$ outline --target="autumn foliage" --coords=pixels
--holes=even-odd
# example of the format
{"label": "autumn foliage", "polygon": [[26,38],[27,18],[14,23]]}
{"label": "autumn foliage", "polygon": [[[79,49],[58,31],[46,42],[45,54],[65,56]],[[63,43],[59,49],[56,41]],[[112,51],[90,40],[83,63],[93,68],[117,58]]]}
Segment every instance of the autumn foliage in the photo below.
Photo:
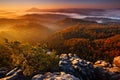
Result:
{"label": "autumn foliage", "polygon": [[46,41],[47,44],[50,49],[54,49],[59,53],[57,54],[64,53],[75,53],[80,56],[80,57],[94,62],[95,61],[99,59],[103,59],[108,61],[112,61],[113,57],[118,56],[120,55],[120,24],[111,24],[113,23],[108,24],[104,24],[90,23],[85,23],[79,22],[81,23],[77,23],[77,24],[67,28],[59,32],[58,32],[51,37],[47,40]]}

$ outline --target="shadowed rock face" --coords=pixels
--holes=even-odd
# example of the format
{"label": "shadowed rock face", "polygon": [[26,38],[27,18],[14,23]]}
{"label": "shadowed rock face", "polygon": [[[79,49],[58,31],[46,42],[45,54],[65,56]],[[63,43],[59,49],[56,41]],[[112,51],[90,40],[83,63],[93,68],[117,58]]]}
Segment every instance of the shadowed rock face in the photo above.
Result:
{"label": "shadowed rock face", "polygon": [[67,74],[63,72],[57,73],[49,73],[51,72],[44,74],[46,75],[39,74],[35,75],[32,79],[33,80],[44,80],[42,79],[47,80],[80,80],[80,79],[73,76],[74,75]]}
{"label": "shadowed rock face", "polygon": [[21,69],[17,67],[15,68],[6,74],[4,78],[0,79],[1,80],[25,80],[25,78],[23,74]]}
{"label": "shadowed rock face", "polygon": [[[60,57],[61,60],[59,62],[59,68],[60,68],[59,72],[52,72],[54,73],[47,72],[44,74],[38,74],[34,76],[30,79],[28,80],[120,80],[120,68],[118,64],[119,62],[119,56],[114,58],[113,63],[115,64],[110,64],[110,63],[103,60],[99,60],[94,63],[94,64],[91,62],[81,59],[74,54],[68,53],[70,54],[61,54]],[[9,72],[7,74],[7,69],[3,68],[0,68],[0,70],[2,77],[3,77],[3,73],[4,74],[4,78],[3,78],[1,78],[0,80],[25,80],[26,78],[24,76],[20,67],[17,67],[15,68]]]}
{"label": "shadowed rock face", "polygon": [[65,72],[68,73],[69,73],[79,78],[79,79],[86,80],[119,80],[120,78],[120,69],[118,63],[120,62],[119,59],[120,61],[119,57],[114,58],[114,62],[116,59],[117,64],[110,64],[110,63],[103,60],[99,60],[97,61],[93,64],[90,62],[79,58],[75,55],[70,54],[66,55],[68,54],[62,54],[60,57],[61,59],[59,63],[60,69]]}
{"label": "shadowed rock face", "polygon": [[7,68],[3,67],[1,68],[0,69],[0,78],[4,77],[7,73],[8,72]]}
{"label": "shadowed rock face", "polygon": [[119,80],[120,78],[120,68],[118,67],[116,67],[116,65],[111,64],[108,62],[102,60],[98,60],[100,61],[95,62],[94,66],[95,74],[97,80]]}
{"label": "shadowed rock face", "polygon": [[70,54],[66,55],[68,54],[62,54],[60,57],[61,59],[59,63],[60,69],[61,70],[67,73],[69,73],[77,77],[81,80],[94,80],[95,79],[94,72],[94,68],[92,63],[88,61],[78,58],[75,54],[73,56],[70,52]]}

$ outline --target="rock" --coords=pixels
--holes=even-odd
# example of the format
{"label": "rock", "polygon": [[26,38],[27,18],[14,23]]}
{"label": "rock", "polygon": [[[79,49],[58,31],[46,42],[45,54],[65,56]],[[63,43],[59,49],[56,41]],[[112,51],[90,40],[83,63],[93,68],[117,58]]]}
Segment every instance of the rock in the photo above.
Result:
{"label": "rock", "polygon": [[79,60],[75,59],[72,61],[73,66],[74,65],[75,65],[79,64]]}
{"label": "rock", "polygon": [[68,58],[67,54],[61,54],[60,57],[60,59],[67,60],[65,59],[69,59]]}
{"label": "rock", "polygon": [[19,71],[19,68],[17,67],[15,68],[6,74],[6,76],[10,76],[14,74],[18,69]]}
{"label": "rock", "polygon": [[61,59],[59,63],[60,70],[73,75],[79,78],[79,79],[88,80],[94,80],[94,68],[92,63],[88,61],[80,59],[81,58],[77,58],[79,57],[75,54],[72,56],[70,56],[71,54],[66,55],[68,54],[61,54],[64,55],[68,58],[62,57],[61,58]]}
{"label": "rock", "polygon": [[63,72],[59,72],[59,75],[57,71],[57,74],[48,72],[49,73],[47,73],[44,75],[39,74],[34,76],[32,79],[33,80],[81,80],[77,78],[70,74],[67,74]]}
{"label": "rock", "polygon": [[115,73],[119,73],[120,75],[120,68],[118,67],[111,67],[113,68],[108,68],[110,72]]}
{"label": "rock", "polygon": [[70,58],[72,58],[73,54],[72,56],[72,53],[69,53],[68,56]]}
{"label": "rock", "polygon": [[21,69],[17,67],[18,68],[16,68],[12,70],[5,75],[7,76],[1,79],[3,80],[25,80],[25,78]]}
{"label": "rock", "polygon": [[110,80],[120,80],[120,74],[116,75],[113,75]]}
{"label": "rock", "polygon": [[1,68],[0,69],[0,78],[1,78],[5,77],[6,73],[7,75],[8,69],[4,67],[3,67]]}
{"label": "rock", "polygon": [[108,62],[101,60],[99,60],[94,63],[94,67],[100,66],[99,67],[101,66],[102,67],[111,67],[112,65]]}
{"label": "rock", "polygon": [[65,74],[60,76],[64,79],[60,79],[63,80],[80,80],[72,75],[68,74]]}
{"label": "rock", "polygon": [[[48,72],[44,74],[38,74],[32,77],[32,80],[120,80],[120,68],[119,64],[120,66],[119,59],[120,57],[115,57],[113,63],[114,64],[110,64],[110,63],[103,60],[99,60],[97,61],[93,64],[92,62],[84,60],[78,57],[77,55],[69,53],[68,55],[66,54],[61,54],[60,58],[61,60],[59,62],[59,72],[52,72],[54,73]],[[5,68],[0,68],[0,74],[1,79],[0,80],[25,80],[25,78],[20,67],[17,67],[15,68],[9,72],[7,74],[7,69]],[[4,76],[1,77],[1,75],[2,75]]]}
{"label": "rock", "polygon": [[35,75],[32,79],[33,80],[42,80],[46,77],[45,76],[41,74],[39,74]]}
{"label": "rock", "polygon": [[110,64],[110,63],[103,60],[99,60],[94,63],[94,66],[93,63],[90,62],[79,58],[79,57],[74,54],[75,55],[70,54],[66,55],[68,54],[62,54],[63,58],[62,56],[61,59],[59,63],[60,70],[65,72],[66,73],[71,74],[77,77],[82,80],[118,80],[120,79],[120,75],[119,60],[120,60],[119,57],[116,57],[114,60],[114,64]]}
{"label": "rock", "polygon": [[115,66],[113,66],[109,63],[105,61],[101,60],[100,60],[96,62],[95,62],[94,66],[95,70],[95,75],[97,80],[119,80],[120,78],[120,68]]}
{"label": "rock", "polygon": [[45,76],[48,77],[53,77],[51,76],[55,75],[49,72],[45,73]]}
{"label": "rock", "polygon": [[114,64],[118,67],[120,67],[120,56],[116,57],[115,57],[113,61],[113,65]]}

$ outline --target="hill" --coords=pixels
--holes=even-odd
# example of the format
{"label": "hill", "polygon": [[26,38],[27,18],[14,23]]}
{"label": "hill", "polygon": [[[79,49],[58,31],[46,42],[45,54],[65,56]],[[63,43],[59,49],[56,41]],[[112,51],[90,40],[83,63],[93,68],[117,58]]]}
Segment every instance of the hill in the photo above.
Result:
{"label": "hill", "polygon": [[46,14],[48,13],[44,14],[41,14],[37,13],[39,14],[35,13],[37,14],[34,13],[32,14],[28,14],[18,17],[21,19],[25,19],[34,20],[38,20],[46,23],[50,22],[48,23],[53,22],[54,22],[58,20],[61,20],[67,17],[67,16],[55,14]]}
{"label": "hill", "polygon": [[68,27],[73,26],[77,24],[84,23],[84,24],[89,23],[97,23],[94,21],[90,21],[78,19],[69,18],[65,18],[56,22],[57,25],[63,27]]}
{"label": "hill", "polygon": [[16,40],[24,42],[36,43],[39,42],[47,37],[58,30],[63,28],[64,27],[60,27],[53,23],[57,22],[56,21],[64,19],[66,16],[59,15],[45,14],[27,14],[25,15],[19,16],[16,18],[0,18],[0,39],[2,42],[4,38],[6,38],[10,40]]}
{"label": "hill", "polygon": [[[120,53],[119,46],[118,46],[120,41],[118,36],[120,36],[120,25],[118,24],[111,24],[113,23],[107,24],[100,24],[92,22],[80,21],[79,21],[75,23],[77,24],[71,25],[71,26],[64,29],[58,32],[57,32],[48,38],[46,41],[47,44],[50,49],[54,49],[58,51],[58,53],[75,53],[81,57],[88,60],[93,61],[97,60],[98,59],[102,59],[109,60],[116,56],[120,55]],[[108,47],[107,40],[108,42],[110,38],[113,42],[109,43],[109,45]],[[97,42],[98,41],[100,42]],[[106,53],[107,52],[109,53]]]}
{"label": "hill", "polygon": [[34,8],[31,8],[25,11],[28,12],[40,12],[41,10],[37,8],[33,7]]}
{"label": "hill", "polygon": [[[37,41],[37,42],[43,39],[48,36],[48,34],[52,33],[52,30],[47,27],[42,25],[39,23],[33,21],[33,22],[28,20],[27,18],[27,20],[21,19],[0,19],[1,23],[0,27],[1,29],[0,33],[1,39],[0,37],[1,41],[2,39],[6,38],[10,40],[17,40],[25,42],[27,41],[29,42],[33,42]],[[40,36],[42,37],[37,37]],[[44,33],[44,37],[43,35]]]}

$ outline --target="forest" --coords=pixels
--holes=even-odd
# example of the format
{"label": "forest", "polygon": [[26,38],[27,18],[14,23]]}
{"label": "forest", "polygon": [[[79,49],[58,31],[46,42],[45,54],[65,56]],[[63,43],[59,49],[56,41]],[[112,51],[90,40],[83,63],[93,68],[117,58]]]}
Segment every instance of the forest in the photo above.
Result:
{"label": "forest", "polygon": [[[49,32],[49,27],[47,28],[44,26],[40,24],[43,22],[36,20],[37,16],[34,21],[38,21],[41,22],[41,23],[37,24],[36,22],[31,22],[30,19],[31,21],[33,15],[27,15],[25,21],[22,25],[18,25],[21,23],[18,22],[10,24],[10,25],[14,24],[18,24],[11,27],[9,28],[13,28],[16,31],[20,31],[21,33],[25,33],[22,31],[27,31],[24,38],[24,36],[21,36],[25,39],[23,40],[28,39],[28,42],[18,39],[19,40],[10,40],[6,38],[5,38],[4,34],[1,34],[5,40],[1,39],[0,46],[0,58],[1,64],[0,62],[0,67],[5,67],[10,70],[17,66],[21,67],[22,70],[24,75],[27,76],[33,75],[38,72],[40,73],[51,72],[56,72],[60,70],[58,64],[60,60],[59,56],[64,53],[67,54],[71,53],[76,55],[82,59],[90,61],[94,63],[95,61],[100,60],[104,60],[109,62],[112,63],[114,57],[119,56],[120,56],[120,24],[118,23],[104,23],[100,24],[92,21],[88,21],[77,19],[68,18],[60,19],[54,22],[55,25],[57,25],[58,29],[54,30],[50,30],[53,32],[51,34],[46,36],[48,38],[40,39],[43,37],[39,37],[44,34],[40,31],[43,30],[47,31],[48,34]],[[36,31],[37,32],[35,36],[33,35],[34,31]],[[45,15],[44,17],[48,16],[52,16],[50,15]],[[17,37],[21,37],[19,33],[19,35],[20,36],[16,35]],[[60,17],[57,14],[56,17]],[[29,34],[29,31],[33,33]],[[51,27],[52,25],[53,27],[53,21],[52,23]],[[9,36],[12,38],[12,35]]]}
{"label": "forest", "polygon": [[112,62],[113,58],[120,55],[120,24],[108,23],[110,24],[101,24],[90,22],[86,23],[84,22],[80,22],[75,25],[73,25],[61,31],[56,33],[51,36],[45,41],[48,46],[49,49],[54,49],[56,50],[58,54],[65,53],[71,53],[79,55],[79,57],[83,58],[84,59],[89,60],[93,62],[97,60],[103,59],[104,60]]}
{"label": "forest", "polygon": [[[56,52],[54,50],[49,53],[47,53],[48,51],[49,50],[45,48],[47,47],[45,47],[38,45],[33,46],[29,44],[23,44],[17,41],[9,42],[6,38],[5,41],[3,44],[0,44],[0,58],[1,64],[0,62],[0,67],[5,67],[9,69],[10,70],[14,68],[15,67],[19,67],[17,66],[21,67],[22,71],[23,69],[23,73],[25,76],[29,76],[33,74],[33,72],[36,73],[39,71],[43,73],[49,71],[57,71],[58,69],[58,64],[57,66],[59,59],[60,58],[56,57]],[[55,67],[52,67],[53,66]]]}

